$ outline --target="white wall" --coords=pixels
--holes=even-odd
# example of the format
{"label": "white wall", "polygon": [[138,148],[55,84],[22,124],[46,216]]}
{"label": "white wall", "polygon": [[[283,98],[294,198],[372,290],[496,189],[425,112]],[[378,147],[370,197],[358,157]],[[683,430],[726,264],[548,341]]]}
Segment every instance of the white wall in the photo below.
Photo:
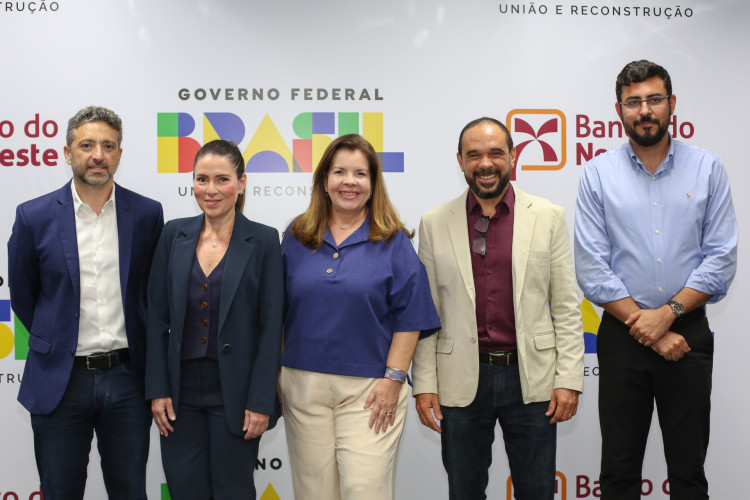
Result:
{"label": "white wall", "polygon": [[[60,187],[71,175],[61,156],[67,119],[84,105],[99,104],[116,110],[124,120],[123,158],[116,179],[125,186],[162,201],[167,220],[199,211],[190,195],[182,196],[192,184],[189,173],[159,173],[158,113],[187,113],[197,125],[190,137],[199,142],[211,137],[203,113],[233,113],[245,126],[239,139],[243,151],[267,114],[291,150],[294,118],[302,113],[383,113],[383,151],[404,153],[404,172],[385,174],[390,194],[409,226],[416,227],[423,212],[463,191],[465,184],[454,160],[458,133],[467,121],[485,114],[505,120],[512,110],[554,110],[540,113],[516,112],[536,130],[545,120],[565,118],[565,142],[560,131],[542,136],[561,158],[564,143],[567,158],[558,170],[524,170],[523,165],[557,166],[561,161],[544,162],[536,142],[521,153],[515,181],[521,188],[565,206],[571,227],[580,168],[576,148],[608,149],[624,141],[623,137],[582,137],[577,115],[585,115],[589,121],[614,121],[614,78],[630,60],[648,58],[669,69],[677,97],[676,122],[689,141],[722,155],[732,183],[741,226],[748,211],[744,125],[749,114],[746,89],[749,5],[741,0],[543,2],[385,0],[378,2],[348,1],[114,1],[70,0],[0,1],[0,209],[0,241],[9,238],[16,204]],[[750,340],[739,327],[748,296],[743,263],[728,298],[708,310],[716,340],[712,434],[707,466],[712,496],[719,499],[743,498],[743,473],[750,460],[750,434],[744,422],[750,403],[736,391],[748,379],[747,356]],[[7,283],[0,286],[0,433],[0,498],[29,499],[38,487],[28,413],[15,401],[24,361],[16,358],[13,321],[1,316],[9,297]],[[559,427],[558,466],[561,475],[557,498],[595,498],[600,446],[597,413],[596,354],[588,353],[584,361],[589,373],[577,418]],[[438,436],[420,425],[412,405],[403,438],[398,469],[397,498],[448,498]],[[281,229],[306,206],[310,173],[250,173],[246,216]],[[293,499],[282,423],[262,440],[260,456],[267,466],[255,474],[260,498]],[[660,487],[667,476],[657,427],[648,447],[643,476],[654,484],[648,498],[666,498]],[[490,485],[492,498],[504,498],[508,471],[499,435]],[[149,495],[158,499],[163,478],[155,429],[149,466]],[[57,152],[51,166],[16,166],[15,157],[33,147]],[[87,499],[105,498],[96,455],[93,451]],[[27,137],[23,126],[37,114],[47,126],[48,137]],[[367,90],[372,100],[332,100],[333,89]],[[305,100],[303,90],[293,100],[292,89],[327,89],[327,100]],[[268,136],[258,135],[259,150],[276,148]],[[7,280],[7,255],[0,251],[0,277]],[[510,123],[516,143],[531,139]],[[264,100],[252,100],[252,89],[263,89]],[[238,100],[240,89],[248,89],[250,100]],[[182,101],[178,92],[184,88],[194,97]],[[204,89],[208,97],[196,101],[195,90]],[[269,98],[269,89],[278,89],[278,98]],[[748,252],[740,246],[742,263]],[[228,101],[225,89],[234,89]]]}

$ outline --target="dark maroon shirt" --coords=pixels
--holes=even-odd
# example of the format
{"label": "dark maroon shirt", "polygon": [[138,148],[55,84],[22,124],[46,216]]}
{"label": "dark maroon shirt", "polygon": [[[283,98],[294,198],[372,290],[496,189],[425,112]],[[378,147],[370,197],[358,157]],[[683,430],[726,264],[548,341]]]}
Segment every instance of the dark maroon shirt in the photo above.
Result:
{"label": "dark maroon shirt", "polygon": [[[484,257],[472,251],[471,253],[476,299],[476,314],[479,344],[479,349],[483,351],[517,350],[516,338],[512,275],[512,244],[515,194],[510,183],[506,193],[496,206],[496,214],[490,218],[486,236],[486,249]],[[482,233],[475,229],[475,222],[482,217],[482,210],[473,192],[469,191],[467,202],[467,216],[470,248],[474,239],[482,237]]]}

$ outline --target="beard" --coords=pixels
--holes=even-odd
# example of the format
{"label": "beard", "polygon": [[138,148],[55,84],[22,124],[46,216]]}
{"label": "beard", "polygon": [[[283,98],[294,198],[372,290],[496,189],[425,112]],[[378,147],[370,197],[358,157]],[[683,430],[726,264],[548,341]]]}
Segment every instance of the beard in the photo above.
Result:
{"label": "beard", "polygon": [[[645,117],[639,120],[634,120],[630,126],[621,114],[621,118],[628,136],[637,144],[643,147],[649,147],[658,144],[664,137],[667,133],[669,125],[669,121],[668,119],[661,123],[657,119],[652,116]],[[644,134],[638,133],[636,127],[645,123],[649,123],[657,126],[656,131],[652,130]],[[671,105],[670,108],[670,112],[668,116],[671,117]]]}
{"label": "beard", "polygon": [[[476,170],[471,177],[464,172],[465,179],[472,192],[479,198],[484,199],[490,199],[495,198],[501,195],[508,185],[511,177],[511,170],[510,166],[504,176],[499,169],[493,167],[484,169]],[[495,174],[496,173],[500,175],[497,185],[491,188],[484,188],[477,179],[478,176]]]}
{"label": "beard", "polygon": [[81,180],[86,184],[94,186],[106,185],[113,177],[113,170],[109,164],[104,163],[96,167],[105,167],[106,171],[102,173],[92,174],[94,173],[89,172],[87,166],[81,166],[71,159],[71,165],[74,176]]}

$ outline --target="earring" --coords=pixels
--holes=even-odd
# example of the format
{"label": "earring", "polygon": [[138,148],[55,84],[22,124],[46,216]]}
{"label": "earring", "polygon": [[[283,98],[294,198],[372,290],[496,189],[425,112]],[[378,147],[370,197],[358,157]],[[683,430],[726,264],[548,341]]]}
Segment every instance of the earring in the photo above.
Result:
{"label": "earring", "polygon": [[244,195],[244,191],[242,191],[238,194],[241,196],[243,196]]}

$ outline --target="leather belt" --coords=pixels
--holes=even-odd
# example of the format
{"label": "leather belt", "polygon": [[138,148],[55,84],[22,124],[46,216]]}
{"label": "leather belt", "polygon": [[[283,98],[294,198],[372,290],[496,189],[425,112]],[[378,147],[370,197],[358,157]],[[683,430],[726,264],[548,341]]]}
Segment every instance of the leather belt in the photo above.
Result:
{"label": "leather belt", "polygon": [[492,366],[510,366],[518,363],[518,356],[517,351],[499,351],[495,352],[479,351],[479,359],[480,363],[486,363]]}
{"label": "leather belt", "polygon": [[99,353],[86,356],[76,356],[74,362],[74,367],[79,368],[84,368],[88,370],[98,370],[109,369],[119,365],[130,361],[129,348],[124,348],[103,353]]}

